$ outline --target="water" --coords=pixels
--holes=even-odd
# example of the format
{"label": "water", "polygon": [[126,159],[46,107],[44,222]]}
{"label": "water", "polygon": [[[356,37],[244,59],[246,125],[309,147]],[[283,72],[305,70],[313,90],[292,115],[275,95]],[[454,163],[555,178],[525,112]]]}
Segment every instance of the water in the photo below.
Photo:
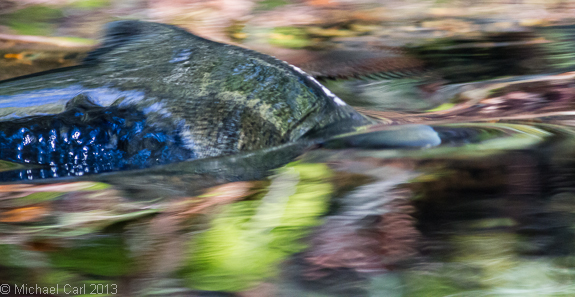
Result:
{"label": "water", "polygon": [[[571,26],[541,29],[541,33],[501,34],[479,43],[457,40],[411,49],[425,61],[433,61],[424,75],[388,80],[327,81],[326,85],[352,105],[362,106],[362,111],[381,120],[380,124],[309,147],[298,143],[251,153],[158,166],[146,169],[55,179],[36,179],[43,169],[24,171],[14,163],[2,163],[3,176],[16,172],[30,175],[35,181],[0,184],[0,280],[12,294],[30,295],[42,292],[53,295],[82,294],[149,296],[575,296],[575,145],[573,91],[574,73],[565,71],[570,66],[565,43],[570,41]],[[111,120],[104,123],[84,123],[79,132],[83,136],[118,123]],[[543,36],[551,40],[543,45],[522,42]],[[41,129],[32,125],[27,133],[39,134]],[[82,143],[70,151],[81,155]],[[560,38],[554,39],[545,34],[547,29]],[[3,157],[8,161],[18,161],[17,157]],[[120,134],[133,130],[117,128]],[[178,141],[169,139],[157,145]],[[116,169],[127,164],[112,164]]]}

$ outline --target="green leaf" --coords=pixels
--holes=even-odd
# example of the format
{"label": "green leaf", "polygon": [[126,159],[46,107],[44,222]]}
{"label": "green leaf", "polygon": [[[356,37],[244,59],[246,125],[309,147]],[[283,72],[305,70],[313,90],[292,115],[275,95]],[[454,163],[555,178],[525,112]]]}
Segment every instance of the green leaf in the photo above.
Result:
{"label": "green leaf", "polygon": [[456,105],[453,103],[444,103],[432,109],[427,110],[427,112],[433,112],[447,110],[452,108]]}
{"label": "green leaf", "polygon": [[132,261],[122,239],[117,236],[100,236],[92,239],[84,240],[77,246],[50,253],[49,256],[52,263],[55,267],[67,269],[93,275],[108,276],[118,276],[125,275],[131,272],[133,265]]}
{"label": "green leaf", "polygon": [[53,200],[63,195],[65,193],[59,192],[37,192],[20,198],[16,198],[14,203],[18,206],[22,206],[27,205],[34,204],[46,201]]}
{"label": "green leaf", "polygon": [[111,1],[109,0],[78,0],[73,2],[73,6],[77,8],[86,9],[95,9],[104,7],[109,6]]}
{"label": "green leaf", "polygon": [[188,281],[188,285],[197,289],[215,291],[239,291],[250,287],[263,279],[277,275],[279,262],[292,254],[300,251],[307,246],[299,240],[308,234],[310,228],[319,224],[319,216],[326,212],[333,188],[328,181],[332,174],[329,168],[324,164],[301,164],[296,162],[283,167],[272,179],[269,191],[261,200],[240,201],[224,207],[222,211],[211,223],[212,228],[192,239],[189,247],[190,251],[186,268],[183,272]]}
{"label": "green leaf", "polygon": [[273,45],[288,48],[302,48],[310,45],[312,43],[308,38],[307,33],[303,29],[295,27],[277,27],[272,30],[268,42]]}
{"label": "green leaf", "polygon": [[289,4],[289,2],[285,0],[264,0],[257,3],[255,10],[270,10]]}
{"label": "green leaf", "polygon": [[63,17],[64,15],[61,10],[44,6],[35,5],[24,8],[7,15],[4,15],[0,21],[0,24],[6,25],[17,32],[18,34],[31,35],[48,35],[52,33],[55,27],[53,23]]}

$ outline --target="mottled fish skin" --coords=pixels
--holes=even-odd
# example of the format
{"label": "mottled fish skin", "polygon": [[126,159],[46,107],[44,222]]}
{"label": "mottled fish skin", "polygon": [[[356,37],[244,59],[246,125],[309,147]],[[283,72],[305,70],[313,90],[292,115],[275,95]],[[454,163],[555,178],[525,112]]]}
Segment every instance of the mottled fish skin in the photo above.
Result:
{"label": "mottled fish skin", "polygon": [[[333,126],[341,124],[341,132],[372,122],[343,102],[311,77],[295,67],[269,56],[238,47],[207,40],[170,25],[137,21],[117,21],[107,26],[104,42],[100,47],[89,54],[82,65],[21,77],[0,82],[0,130],[16,121],[30,124],[35,117],[60,116],[78,104],[85,109],[95,108],[129,110],[144,117],[149,130],[169,134],[173,132],[171,146],[178,142],[183,153],[164,162],[176,161],[185,156],[192,158],[204,158],[260,149],[294,141],[307,135],[324,136],[320,131],[338,131]],[[77,103],[72,98],[84,98]],[[73,121],[67,129],[74,129]]]}

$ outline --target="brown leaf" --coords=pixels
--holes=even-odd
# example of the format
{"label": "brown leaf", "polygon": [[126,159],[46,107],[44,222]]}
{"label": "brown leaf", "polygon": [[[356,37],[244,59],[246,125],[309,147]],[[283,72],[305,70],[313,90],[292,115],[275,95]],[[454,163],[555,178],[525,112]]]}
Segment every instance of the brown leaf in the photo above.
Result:
{"label": "brown leaf", "polygon": [[233,182],[210,188],[202,195],[194,197],[186,197],[173,203],[162,213],[152,219],[149,223],[145,232],[147,236],[147,247],[140,258],[146,260],[141,262],[142,269],[154,277],[158,277],[170,273],[182,264],[180,260],[186,237],[182,237],[179,233],[184,224],[182,224],[189,216],[205,212],[213,206],[230,203],[244,198],[254,193],[253,188],[262,188],[257,186],[258,182]]}
{"label": "brown leaf", "polygon": [[25,248],[29,250],[43,252],[49,252],[54,251],[58,249],[58,247],[55,243],[50,241],[51,240],[36,240],[38,241],[33,241],[25,243]]}
{"label": "brown leaf", "polygon": [[201,202],[195,204],[186,211],[185,211],[180,214],[191,214],[200,213],[212,206],[223,204],[227,204],[241,199],[252,194],[251,188],[254,186],[254,182],[234,182],[210,188],[203,194],[195,198],[201,199]]}

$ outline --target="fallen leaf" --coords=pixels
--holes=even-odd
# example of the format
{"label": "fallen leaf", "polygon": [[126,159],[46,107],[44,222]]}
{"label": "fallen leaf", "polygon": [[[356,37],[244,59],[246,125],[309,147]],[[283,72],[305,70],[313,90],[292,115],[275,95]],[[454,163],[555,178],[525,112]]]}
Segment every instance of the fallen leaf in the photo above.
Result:
{"label": "fallen leaf", "polygon": [[308,0],[307,3],[312,6],[330,6],[335,4],[330,0]]}
{"label": "fallen leaf", "polygon": [[197,197],[198,198],[203,198],[202,201],[194,205],[190,209],[180,214],[190,214],[199,213],[211,206],[223,204],[227,204],[245,197],[253,193],[249,190],[253,187],[253,183],[249,182],[233,182],[208,189],[207,192]]}
{"label": "fallen leaf", "polygon": [[42,240],[38,241],[34,241],[28,242],[25,244],[25,248],[29,250],[43,252],[50,252],[55,251],[59,248],[58,247],[55,243],[48,240]]}
{"label": "fallen leaf", "polygon": [[76,182],[72,183],[59,183],[43,185],[19,184],[14,184],[0,185],[0,192],[20,192],[24,191],[29,192],[72,192],[84,190],[85,191],[100,190],[109,187],[109,185],[103,183],[93,182]]}
{"label": "fallen leaf", "polygon": [[47,214],[50,211],[44,206],[30,206],[28,207],[24,207],[6,211],[0,214],[0,222],[10,223],[19,222],[37,221],[43,216]]}

